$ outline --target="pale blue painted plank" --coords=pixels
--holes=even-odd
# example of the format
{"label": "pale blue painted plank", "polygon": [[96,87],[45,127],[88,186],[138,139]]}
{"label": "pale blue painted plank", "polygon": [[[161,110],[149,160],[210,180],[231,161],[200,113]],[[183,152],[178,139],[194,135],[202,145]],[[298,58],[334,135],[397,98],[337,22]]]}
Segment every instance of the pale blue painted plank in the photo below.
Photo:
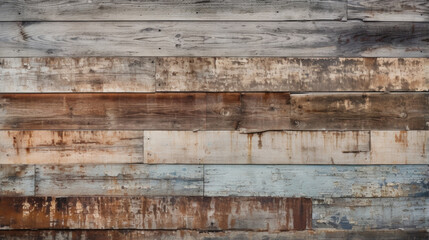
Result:
{"label": "pale blue painted plank", "polygon": [[35,170],[33,165],[0,165],[0,196],[30,196],[34,195],[34,187],[35,183],[34,180],[34,174]]}

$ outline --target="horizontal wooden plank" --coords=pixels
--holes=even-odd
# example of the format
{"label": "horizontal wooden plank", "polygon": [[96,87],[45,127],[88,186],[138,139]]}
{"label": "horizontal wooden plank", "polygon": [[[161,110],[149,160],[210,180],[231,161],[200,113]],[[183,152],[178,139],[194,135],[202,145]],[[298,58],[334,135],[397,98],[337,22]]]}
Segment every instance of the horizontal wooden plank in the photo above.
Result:
{"label": "horizontal wooden plank", "polygon": [[429,69],[425,66],[429,65],[429,60],[425,58],[408,58],[404,59],[392,58],[263,58],[244,58],[206,57],[202,58],[188,57],[163,57],[157,59],[157,68],[156,73],[157,91],[171,91],[175,92],[192,91],[218,92],[255,91],[291,91],[295,92],[306,91],[429,91]]}
{"label": "horizontal wooden plank", "polygon": [[369,198],[365,199],[351,198],[341,198],[331,199],[313,200],[313,226],[315,229],[320,228],[330,228],[352,230],[385,229],[427,229],[429,222],[429,198],[424,197],[420,198]]}
{"label": "horizontal wooden plank", "polygon": [[201,20],[289,20],[343,20],[346,16],[346,0],[310,1],[305,1],[287,0],[281,1],[267,0],[263,2],[255,0],[248,1],[226,0],[217,0],[208,2],[202,1],[187,0],[178,2],[173,0],[151,1],[147,0],[137,1],[116,0],[112,2],[97,0],[88,1],[82,0],[74,1],[70,0],[58,2],[48,2],[40,0],[35,1],[21,0],[3,0],[0,4],[0,21],[86,21],[109,20],[188,20],[196,21]]}
{"label": "horizontal wooden plank", "polygon": [[429,192],[428,178],[429,172],[429,165],[388,165],[366,166],[339,166],[317,165],[238,165],[234,166],[226,165],[205,165],[204,170],[204,196],[253,196],[310,197],[314,198],[331,197],[388,197],[427,196]]}
{"label": "horizontal wooden plank", "polygon": [[342,230],[327,230],[317,229],[319,230],[293,231],[287,231],[275,233],[269,232],[235,231],[215,231],[203,232],[192,230],[120,230],[14,230],[0,231],[0,239],[21,240],[38,240],[42,239],[51,240],[65,240],[86,239],[103,240],[134,239],[157,240],[174,240],[178,239],[197,240],[236,240],[241,239],[258,240],[262,239],[269,240],[281,240],[285,239],[294,240],[310,240],[314,239],[329,240],[357,239],[366,240],[402,240],[406,239],[411,240],[425,240],[429,237],[429,233],[425,229],[409,230],[411,229],[379,230],[366,230],[362,231]]}
{"label": "horizontal wooden plank", "polygon": [[100,129],[133,130],[155,129],[160,130],[182,130],[207,129],[230,130],[236,127],[235,119],[239,111],[240,99],[240,94],[213,94],[208,97],[206,93],[144,94],[134,94],[125,93],[121,94],[0,94],[0,129],[68,129],[72,130],[83,129],[93,130]]}
{"label": "horizontal wooden plank", "polygon": [[[0,196],[30,196],[34,195],[35,191],[35,167],[32,165],[0,165]],[[1,224],[0,227],[1,230]]]}
{"label": "horizontal wooden plank", "polygon": [[93,163],[143,163],[143,131],[134,131],[0,131],[0,164],[60,164]]}
{"label": "horizontal wooden plank", "polygon": [[[144,149],[145,163],[165,164],[263,164],[370,164],[370,135],[368,131],[356,132],[297,131],[275,132],[267,132],[255,134],[241,134],[236,131],[204,131],[200,132],[184,131],[145,131]],[[415,159],[420,163],[429,163],[426,159]],[[383,163],[389,163],[388,159]]]}
{"label": "horizontal wooden plank", "polygon": [[376,164],[384,164],[382,163],[397,164],[401,163],[410,164],[429,164],[429,131],[371,131],[371,163]]}
{"label": "horizontal wooden plank", "polygon": [[426,23],[395,22],[367,23],[360,21],[339,22],[335,21],[301,22],[239,22],[194,22],[149,21],[145,22],[91,22],[83,24],[79,22],[0,22],[0,57],[31,57],[54,56],[175,56],[265,56],[298,57],[429,57],[429,49],[427,41],[429,30]]}
{"label": "horizontal wooden plank", "polygon": [[6,93],[35,92],[155,92],[155,65],[154,58],[123,57],[107,58],[96,57],[86,58],[50,58],[0,58],[0,74],[1,78],[0,87],[0,92]]}
{"label": "horizontal wooden plank", "polygon": [[153,165],[131,164],[109,164],[103,165],[99,164],[97,165],[36,165],[36,183],[35,192],[36,196],[91,196],[95,195],[116,196],[122,196],[126,195],[133,196],[143,195],[150,196],[203,196],[203,166],[193,165],[182,166],[178,165]]}
{"label": "horizontal wooden plank", "polygon": [[347,13],[347,19],[357,19],[365,21],[397,21],[402,22],[406,21],[417,22],[429,22],[429,4],[427,0],[397,0],[393,1],[387,0],[348,0]]}
{"label": "horizontal wooden plank", "polygon": [[227,230],[279,231],[311,229],[312,203],[310,199],[300,198],[286,198],[228,197],[224,198],[214,197],[161,197],[157,198],[139,197],[128,198],[124,197],[82,197],[56,198],[46,197],[10,198],[2,197],[0,201],[0,223],[3,229],[163,229]]}
{"label": "horizontal wooden plank", "polygon": [[387,94],[371,93],[367,94],[357,93],[344,94],[322,93],[312,93],[308,94],[291,94],[291,119],[294,129],[307,130],[409,130],[425,130],[429,129],[429,94],[425,93],[411,93],[407,94],[399,93]]}

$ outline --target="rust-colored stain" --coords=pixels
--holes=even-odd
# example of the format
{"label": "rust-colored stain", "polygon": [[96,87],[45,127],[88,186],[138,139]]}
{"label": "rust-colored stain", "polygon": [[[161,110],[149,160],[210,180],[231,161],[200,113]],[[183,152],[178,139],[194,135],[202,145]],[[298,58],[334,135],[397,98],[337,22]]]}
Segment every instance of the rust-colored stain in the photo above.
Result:
{"label": "rust-colored stain", "polygon": [[400,133],[399,134],[395,134],[395,141],[396,143],[400,143],[404,145],[406,147],[408,147],[408,144],[407,131],[400,131]]}
{"label": "rust-colored stain", "polygon": [[184,229],[207,230],[235,230],[239,229],[261,231],[279,231],[311,229],[312,204],[311,199],[303,198],[249,197],[120,197],[71,197],[65,198],[43,197],[0,197],[0,216],[6,216],[0,219],[0,225],[5,229],[107,229],[111,228],[118,229]]}

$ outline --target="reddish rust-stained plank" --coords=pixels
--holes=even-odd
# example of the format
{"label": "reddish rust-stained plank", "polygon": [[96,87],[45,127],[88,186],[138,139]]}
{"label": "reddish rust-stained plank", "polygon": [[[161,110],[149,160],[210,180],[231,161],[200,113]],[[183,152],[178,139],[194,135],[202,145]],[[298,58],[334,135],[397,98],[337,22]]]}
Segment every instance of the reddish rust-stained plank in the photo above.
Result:
{"label": "reddish rust-stained plank", "polygon": [[0,224],[3,229],[148,229],[159,229],[230,230],[278,231],[311,229],[312,202],[307,198],[241,197],[159,197],[155,198],[141,197],[72,197],[68,198],[34,197],[21,198],[3,197],[0,200]]}

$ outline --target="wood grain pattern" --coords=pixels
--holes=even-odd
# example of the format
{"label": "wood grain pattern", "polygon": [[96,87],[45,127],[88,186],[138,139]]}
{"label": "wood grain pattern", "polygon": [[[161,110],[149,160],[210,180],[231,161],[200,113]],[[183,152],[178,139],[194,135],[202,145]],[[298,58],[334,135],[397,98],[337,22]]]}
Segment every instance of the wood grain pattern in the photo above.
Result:
{"label": "wood grain pattern", "polygon": [[133,131],[0,131],[0,164],[73,164],[82,163],[102,164],[109,163],[143,163],[143,132]]}
{"label": "wood grain pattern", "polygon": [[317,57],[429,57],[429,49],[427,41],[429,34],[429,30],[426,23],[378,22],[366,23],[359,21],[338,22],[334,21],[300,22],[239,22],[189,22],[152,21],[148,22],[91,22],[83,24],[78,22],[0,22],[0,57],[74,56],[78,57],[91,56],[215,56],[244,56]]}
{"label": "wood grain pattern", "polygon": [[313,200],[313,225],[315,229],[320,228],[330,228],[350,230],[385,229],[423,229],[427,228],[429,220],[429,200],[426,196],[421,198],[365,198],[361,199],[355,198],[341,198]]}
{"label": "wood grain pattern", "polygon": [[255,0],[247,1],[227,0],[203,1],[187,0],[178,2],[173,0],[152,1],[148,0],[135,1],[117,0],[113,2],[108,2],[100,0],[93,0],[89,2],[82,0],[74,1],[70,0],[58,2],[48,2],[41,0],[34,1],[18,0],[3,0],[0,4],[0,21],[86,21],[109,20],[190,20],[194,21],[205,20],[238,20],[242,21],[257,20],[341,20],[346,17],[346,0],[310,1],[289,0],[279,1],[269,0],[259,1]]}
{"label": "wood grain pattern", "polygon": [[371,93],[367,94],[355,93],[346,94],[322,93],[312,93],[308,94],[291,94],[291,120],[295,129],[310,130],[406,130],[422,130],[429,129],[429,94],[425,93],[419,94],[420,93],[405,94],[401,93],[385,94]]}
{"label": "wood grain pattern", "polygon": [[84,58],[57,58],[0,58],[0,92],[6,93],[39,92],[155,92],[155,67],[154,58],[123,57],[107,58],[98,57]]}
{"label": "wood grain pattern", "polygon": [[131,164],[108,164],[106,165],[98,164],[96,165],[36,165],[36,185],[35,194],[38,196],[92,196],[96,195],[113,196],[122,196],[126,195],[135,196],[141,195],[154,196],[203,196],[203,167],[195,165],[182,166],[178,165],[153,165]]}
{"label": "wood grain pattern", "polygon": [[[35,167],[32,165],[0,165],[0,196],[30,196],[34,195],[35,191]],[[0,227],[1,230],[1,224]]]}
{"label": "wood grain pattern", "polygon": [[3,229],[164,229],[224,230],[282,231],[289,230],[303,230],[311,228],[311,200],[303,198],[268,198],[242,197],[238,198],[232,197],[223,198],[205,197],[162,197],[158,198],[138,197],[131,198],[121,197],[98,197],[58,198],[44,197],[8,198],[2,197],[0,201],[0,216],[7,216],[7,218],[0,218],[0,223]]}
{"label": "wood grain pattern", "polygon": [[157,72],[156,77],[157,91],[185,92],[190,91],[223,92],[268,91],[272,92],[285,91],[301,92],[310,91],[318,92],[323,91],[429,91],[429,69],[425,66],[429,65],[429,60],[425,58],[294,58],[244,58],[206,57],[202,58],[190,57],[162,57],[157,59]]}
{"label": "wood grain pattern", "polygon": [[205,165],[204,170],[204,190],[205,196],[280,196],[285,197],[300,196],[316,198],[329,197],[354,197],[358,198],[365,197],[400,197],[427,196],[429,191],[428,185],[429,165],[388,165],[366,166],[340,166],[318,165],[239,165],[235,166],[225,165]]}
{"label": "wood grain pattern", "polygon": [[429,22],[429,2],[425,0],[397,0],[393,1],[385,0],[348,0],[347,9],[348,19],[357,19],[365,21],[397,21],[402,22],[406,21],[417,22]]}
{"label": "wood grain pattern", "polygon": [[[302,131],[268,132],[253,134],[241,134],[236,131],[206,131],[202,132],[182,131],[145,131],[144,149],[145,163],[156,164],[370,164],[370,135],[368,131],[356,132],[328,132],[320,131],[310,132]],[[416,159],[416,163],[427,163],[426,159]],[[391,163],[386,158],[384,163]],[[401,162],[399,158],[397,162]]]}
{"label": "wood grain pattern", "polygon": [[241,239],[256,240],[264,239],[265,240],[281,240],[285,239],[294,240],[312,240],[316,238],[322,240],[362,239],[381,240],[424,240],[429,237],[429,233],[424,229],[415,230],[411,229],[391,230],[386,229],[378,230],[368,230],[358,231],[348,230],[316,229],[318,230],[294,231],[287,231],[275,233],[269,232],[233,231],[224,231],[206,232],[187,230],[145,230],[51,230],[14,230],[0,231],[0,239],[21,240],[38,240],[42,239],[51,240],[70,240],[83,239],[106,240],[116,240],[120,239],[129,240],[135,239],[156,240],[175,240],[179,239],[196,240],[237,240]]}

